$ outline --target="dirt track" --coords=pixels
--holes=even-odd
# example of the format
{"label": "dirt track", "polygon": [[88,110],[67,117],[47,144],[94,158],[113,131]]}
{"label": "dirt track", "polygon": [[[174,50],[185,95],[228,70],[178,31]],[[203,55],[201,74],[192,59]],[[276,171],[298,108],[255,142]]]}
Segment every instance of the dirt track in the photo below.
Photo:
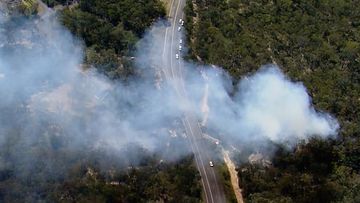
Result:
{"label": "dirt track", "polygon": [[230,174],[231,182],[236,198],[238,203],[244,203],[240,187],[239,188],[239,183],[236,169],[235,165],[231,160],[228,151],[223,150],[223,155],[225,163],[227,166]]}

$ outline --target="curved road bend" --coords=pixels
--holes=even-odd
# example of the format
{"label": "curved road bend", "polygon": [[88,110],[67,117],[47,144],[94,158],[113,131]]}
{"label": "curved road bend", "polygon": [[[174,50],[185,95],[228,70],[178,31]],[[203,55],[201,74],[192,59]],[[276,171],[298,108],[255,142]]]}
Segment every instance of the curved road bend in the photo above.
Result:
{"label": "curved road bend", "polygon": [[[202,132],[195,114],[188,109],[192,108],[185,108],[183,123],[189,139],[189,142],[193,151],[196,165],[201,175],[201,181],[204,193],[204,200],[208,203],[225,203],[226,200],[223,188],[215,171],[215,167],[210,167],[209,163],[212,159],[210,157],[207,149],[204,144],[204,140],[202,136]],[[180,19],[184,19],[184,14],[183,9],[185,5],[185,0],[171,0],[170,4],[169,15],[171,22],[171,26],[166,28],[165,32],[163,52],[164,66],[165,66],[164,71],[165,77],[174,84],[174,89],[185,106],[191,105],[187,97],[182,76],[182,59],[180,54],[180,59],[175,59],[175,54],[180,52],[178,50],[179,41],[182,36],[178,29]]]}

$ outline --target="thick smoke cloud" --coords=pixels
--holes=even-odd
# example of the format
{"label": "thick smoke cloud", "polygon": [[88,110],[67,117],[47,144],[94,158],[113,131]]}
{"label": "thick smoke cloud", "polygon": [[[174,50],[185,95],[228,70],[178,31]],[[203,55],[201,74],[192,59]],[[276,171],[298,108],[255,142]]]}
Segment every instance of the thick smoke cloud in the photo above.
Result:
{"label": "thick smoke cloud", "polygon": [[[292,82],[281,72],[279,68],[273,65],[269,65],[263,67],[255,74],[245,78],[239,82],[237,90],[233,97],[229,98],[226,93],[216,94],[210,100],[211,104],[210,125],[217,125],[224,132],[232,137],[239,138],[245,142],[248,140],[252,141],[268,139],[274,142],[294,144],[301,139],[307,139],[312,136],[326,137],[336,134],[338,127],[337,121],[328,114],[316,111],[312,105],[311,100],[303,84]],[[222,87],[212,85],[212,92],[221,91]]]}
{"label": "thick smoke cloud", "polygon": [[[110,80],[93,69],[84,70],[82,66],[83,56],[83,47],[80,41],[73,36],[57,22],[56,16],[50,12],[41,17],[32,19],[16,18],[2,18],[0,34],[0,94],[1,98],[0,103],[1,120],[0,127],[0,144],[3,149],[10,144],[12,139],[18,140],[10,145],[29,150],[33,145],[51,149],[66,149],[70,151],[107,151],[127,157],[135,165],[140,157],[130,157],[122,152],[132,144],[153,152],[162,152],[165,144],[169,145],[169,134],[167,128],[173,127],[174,121],[181,115],[175,103],[173,94],[168,87],[161,91],[157,90],[151,77],[135,78],[126,83]],[[186,149],[178,151],[179,155],[183,154]]]}
{"label": "thick smoke cloud", "polygon": [[246,129],[254,130],[258,133],[267,137],[274,141],[282,141],[292,139],[293,136],[301,139],[305,139],[312,135],[318,135],[322,137],[335,134],[338,127],[335,120],[326,114],[316,112],[312,106],[311,100],[304,86],[300,83],[294,83],[289,81],[280,70],[275,67],[265,68],[247,80],[240,82],[240,90],[236,99],[242,104],[240,112],[241,118],[240,123],[242,123]]}
{"label": "thick smoke cloud", "polygon": [[[225,142],[240,140],[245,142],[253,140],[270,140],[276,142],[295,142],[299,139],[306,139],[314,135],[325,137],[335,134],[338,127],[336,120],[326,113],[319,113],[312,107],[311,100],[302,84],[291,82],[276,66],[265,66],[258,72],[240,81],[235,92],[232,87],[231,78],[220,68],[200,67],[180,60],[183,79],[176,78],[169,80],[171,74],[170,59],[163,56],[163,35],[165,27],[159,24],[154,26],[139,44],[136,62],[142,77],[131,79],[127,84],[117,81],[111,81],[94,70],[83,70],[81,66],[83,59],[82,44],[57,22],[54,15],[49,14],[42,17],[30,20],[22,19],[12,20],[2,17],[0,21],[0,97],[1,120],[0,129],[0,143],[3,147],[8,143],[13,129],[21,129],[19,133],[22,145],[29,146],[42,140],[43,145],[71,149],[104,149],[118,152],[130,144],[135,143],[148,150],[155,152],[159,151],[169,139],[168,128],[173,125],[174,121],[182,116],[183,109],[195,112],[199,119],[206,127],[215,129],[223,135],[221,139]],[[187,150],[178,150],[181,155]],[[206,119],[201,121],[204,112]],[[190,105],[183,105],[188,100]],[[231,91],[234,96],[229,96]]]}

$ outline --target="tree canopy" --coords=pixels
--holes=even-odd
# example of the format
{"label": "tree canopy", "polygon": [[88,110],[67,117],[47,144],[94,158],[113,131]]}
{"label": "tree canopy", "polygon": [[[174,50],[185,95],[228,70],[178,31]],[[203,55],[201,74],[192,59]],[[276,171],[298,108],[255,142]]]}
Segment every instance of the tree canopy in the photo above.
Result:
{"label": "tree canopy", "polygon": [[[145,31],[157,20],[164,17],[166,13],[162,2],[158,0],[122,0],[118,1],[106,0],[80,0],[78,4],[70,5],[63,10],[60,15],[62,23],[73,33],[85,42],[86,48],[87,46],[85,61],[86,64],[95,66],[98,70],[111,78],[124,78],[132,73],[132,65],[131,56],[134,54],[136,42],[142,37]],[[70,2],[57,2],[67,4]]]}

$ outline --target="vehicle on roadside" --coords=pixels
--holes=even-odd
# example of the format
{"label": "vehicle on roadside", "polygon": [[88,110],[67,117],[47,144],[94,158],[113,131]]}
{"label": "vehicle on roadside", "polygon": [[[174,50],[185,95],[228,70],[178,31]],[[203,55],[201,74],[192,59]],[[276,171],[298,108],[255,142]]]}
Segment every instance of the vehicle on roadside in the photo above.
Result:
{"label": "vehicle on roadside", "polygon": [[181,26],[184,26],[184,21],[182,21],[181,24]]}
{"label": "vehicle on roadside", "polygon": [[213,167],[214,165],[212,161],[209,162],[210,167]]}
{"label": "vehicle on roadside", "polygon": [[175,55],[176,59],[179,59],[179,54],[177,54]]}
{"label": "vehicle on roadside", "polygon": [[178,27],[178,31],[181,31],[181,27]]}
{"label": "vehicle on roadside", "polygon": [[179,42],[181,45],[183,43],[182,39],[180,39]]}
{"label": "vehicle on roadside", "polygon": [[179,45],[179,51],[182,51],[182,47],[183,46]]}
{"label": "vehicle on roadside", "polygon": [[179,21],[180,24],[184,21],[180,18]]}

